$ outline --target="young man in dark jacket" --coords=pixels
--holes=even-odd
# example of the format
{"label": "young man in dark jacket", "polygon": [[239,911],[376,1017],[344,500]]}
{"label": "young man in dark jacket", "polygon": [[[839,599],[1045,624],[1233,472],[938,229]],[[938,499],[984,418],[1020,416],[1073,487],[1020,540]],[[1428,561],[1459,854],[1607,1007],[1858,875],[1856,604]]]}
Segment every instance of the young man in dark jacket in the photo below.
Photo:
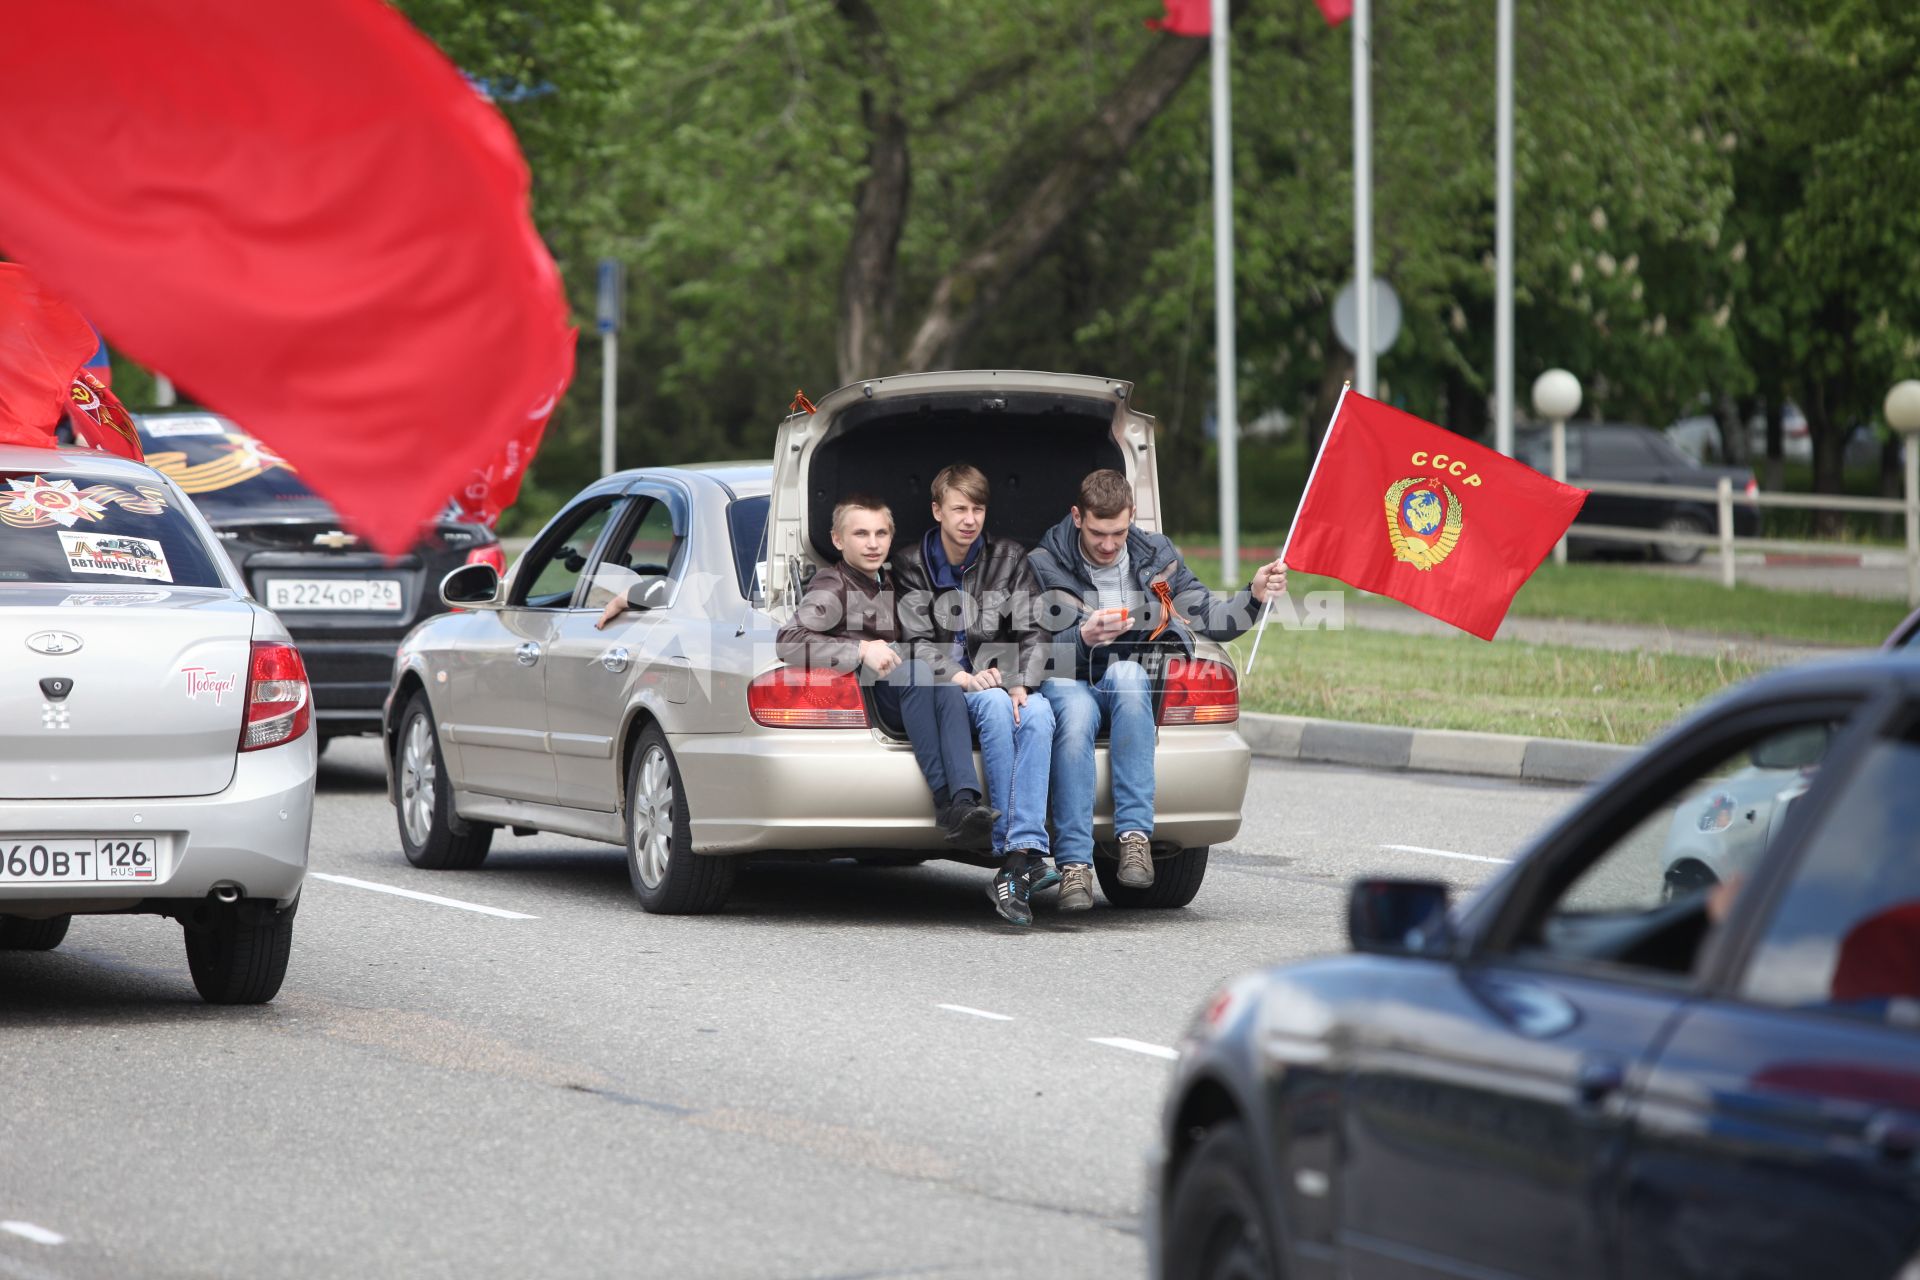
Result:
{"label": "young man in dark jacket", "polygon": [[1091,907],[1095,738],[1106,726],[1121,885],[1149,888],[1154,880],[1152,851],[1156,725],[1149,672],[1139,659],[1154,644],[1178,646],[1191,656],[1195,634],[1224,641],[1245,633],[1270,595],[1285,592],[1286,574],[1278,559],[1256,570],[1250,587],[1229,597],[1216,597],[1184,564],[1169,538],[1135,528],[1133,484],[1119,471],[1101,469],[1085,477],[1070,515],[1046,533],[1028,560],[1050,604],[1065,599],[1078,605],[1077,630],[1059,632],[1057,647],[1073,654],[1073,674],[1059,671],[1041,687],[1056,717],[1052,775],[1053,853],[1062,876],[1061,909]]}
{"label": "young man in dark jacket", "polygon": [[1038,590],[1023,549],[1015,542],[990,537],[984,530],[990,488],[985,474],[965,463],[944,467],[931,482],[933,524],[916,547],[904,547],[893,557],[902,629],[935,676],[961,688],[981,747],[990,801],[1005,814],[993,829],[993,850],[1005,860],[988,887],[997,910],[1010,924],[1031,924],[1031,893],[1059,880],[1047,863],[1049,840],[1046,824],[1053,727],[1051,704],[1028,693],[1044,679],[1045,639],[1037,624]]}
{"label": "young man in dark jacket", "polygon": [[895,593],[887,566],[895,526],[889,507],[875,499],[854,495],[834,506],[832,538],[843,559],[816,572],[793,618],[777,633],[776,653],[791,666],[859,673],[885,715],[902,722],[950,843],[970,851],[987,852],[999,813],[985,804],[974,765],[968,713],[962,691],[949,679],[937,678],[926,662],[910,656],[898,623]]}

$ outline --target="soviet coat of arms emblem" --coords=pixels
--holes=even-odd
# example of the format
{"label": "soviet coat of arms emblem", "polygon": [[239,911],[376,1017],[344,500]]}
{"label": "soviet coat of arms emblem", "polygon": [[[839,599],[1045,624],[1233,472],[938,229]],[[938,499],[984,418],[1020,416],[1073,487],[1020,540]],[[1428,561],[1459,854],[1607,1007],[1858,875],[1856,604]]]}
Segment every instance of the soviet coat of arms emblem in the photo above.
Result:
{"label": "soviet coat of arms emblem", "polygon": [[1425,477],[1410,477],[1399,481],[1386,490],[1384,507],[1389,539],[1396,559],[1410,564],[1422,571],[1429,570],[1445,560],[1458,544],[1463,526],[1463,512],[1459,498],[1450,487],[1436,479]]}

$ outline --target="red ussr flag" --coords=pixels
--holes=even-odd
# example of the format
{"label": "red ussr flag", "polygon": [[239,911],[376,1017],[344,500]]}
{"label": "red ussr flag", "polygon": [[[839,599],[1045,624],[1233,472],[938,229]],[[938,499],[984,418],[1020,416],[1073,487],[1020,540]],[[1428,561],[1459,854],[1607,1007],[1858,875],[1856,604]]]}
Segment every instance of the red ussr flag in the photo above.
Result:
{"label": "red ussr flag", "polygon": [[1393,598],[1480,637],[1491,641],[1515,594],[1569,528],[1588,492],[1550,479],[1519,462],[1385,404],[1349,391],[1343,395],[1297,514],[1284,557],[1289,569],[1334,577],[1356,587]]}
{"label": "red ussr flag", "polygon": [[479,484],[492,510],[511,501],[548,416],[571,376],[574,342],[559,276],[527,213],[528,173],[508,125],[447,60],[383,0],[304,0],[296,5],[227,0],[67,0],[9,6],[0,71],[0,244],[94,321],[130,356],[159,371],[281,452],[360,534],[387,553],[406,549],[445,502]]}
{"label": "red ussr flag", "polygon": [[1211,32],[1211,0],[1164,0],[1164,17],[1147,19],[1146,24],[1148,28],[1170,34],[1184,36],[1209,36]]}

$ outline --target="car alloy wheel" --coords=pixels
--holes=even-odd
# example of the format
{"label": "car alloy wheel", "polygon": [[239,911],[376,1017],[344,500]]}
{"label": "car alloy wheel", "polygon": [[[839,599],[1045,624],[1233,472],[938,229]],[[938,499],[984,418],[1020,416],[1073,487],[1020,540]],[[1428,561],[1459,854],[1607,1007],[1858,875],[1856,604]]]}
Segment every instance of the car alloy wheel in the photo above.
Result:
{"label": "car alloy wheel", "polygon": [[636,789],[632,801],[634,807],[632,838],[641,880],[646,887],[657,890],[666,879],[672,855],[675,795],[672,772],[663,747],[649,743],[640,763]]}
{"label": "car alloy wheel", "polygon": [[425,846],[431,834],[437,775],[431,727],[427,715],[420,714],[413,717],[407,727],[402,749],[399,785],[401,815],[410,841],[416,846]]}

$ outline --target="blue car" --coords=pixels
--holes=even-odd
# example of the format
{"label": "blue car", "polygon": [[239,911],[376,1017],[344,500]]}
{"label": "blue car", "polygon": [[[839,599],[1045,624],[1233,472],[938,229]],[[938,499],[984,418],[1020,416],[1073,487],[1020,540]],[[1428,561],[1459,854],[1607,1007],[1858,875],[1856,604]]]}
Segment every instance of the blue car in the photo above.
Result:
{"label": "blue car", "polygon": [[[1878,655],[1772,674],[1721,697],[1596,787],[1493,882],[1457,907],[1436,882],[1373,879],[1353,886],[1348,913],[1353,954],[1287,965],[1233,981],[1207,1004],[1184,1041],[1153,1167],[1149,1226],[1156,1276],[1373,1280],[1438,1277],[1642,1280],[1733,1277],[1907,1280],[1920,1275],[1920,666],[1907,655]],[[1768,827],[1749,869],[1722,882],[1676,891],[1661,856],[1682,807],[1786,744],[1822,744],[1790,812]]]}

